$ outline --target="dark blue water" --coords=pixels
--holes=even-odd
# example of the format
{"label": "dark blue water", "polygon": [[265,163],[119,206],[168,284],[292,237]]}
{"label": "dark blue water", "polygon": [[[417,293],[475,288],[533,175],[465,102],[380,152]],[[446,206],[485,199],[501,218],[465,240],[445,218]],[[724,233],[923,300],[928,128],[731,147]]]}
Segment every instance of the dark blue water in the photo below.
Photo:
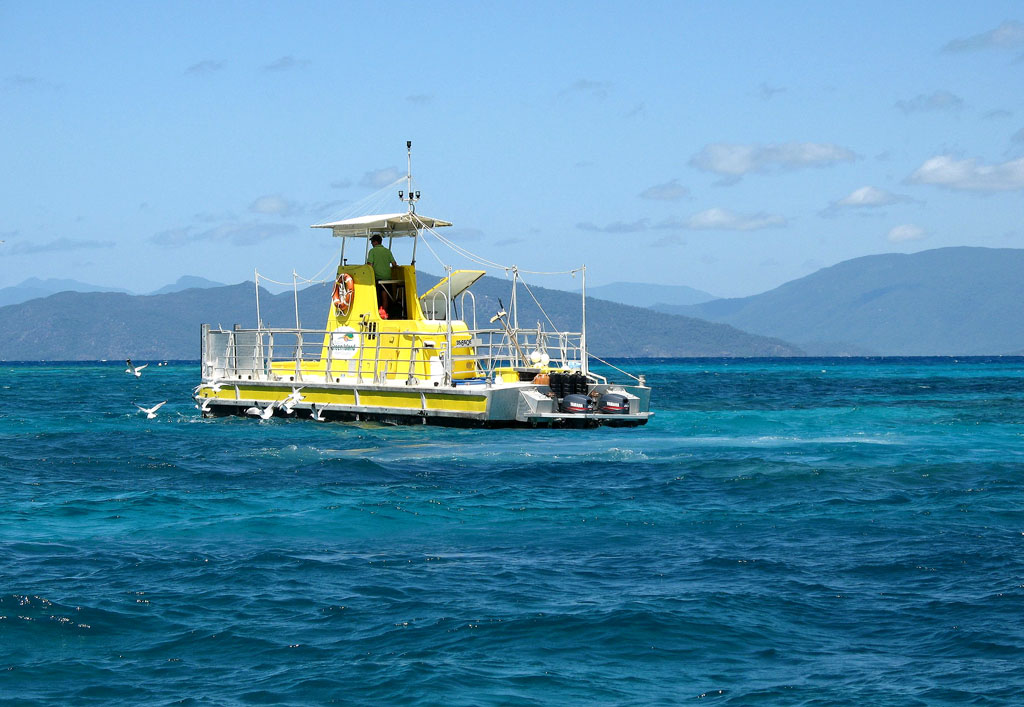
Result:
{"label": "dark blue water", "polygon": [[[0,700],[23,704],[313,704],[677,704],[698,700],[726,704],[1016,704],[1024,685],[1024,359],[647,361],[638,366],[654,387],[655,418],[645,428],[584,431],[488,431],[243,419],[201,419],[188,396],[198,379],[198,365],[150,366],[137,381],[116,365],[0,365]],[[153,421],[135,410],[168,399]]]}

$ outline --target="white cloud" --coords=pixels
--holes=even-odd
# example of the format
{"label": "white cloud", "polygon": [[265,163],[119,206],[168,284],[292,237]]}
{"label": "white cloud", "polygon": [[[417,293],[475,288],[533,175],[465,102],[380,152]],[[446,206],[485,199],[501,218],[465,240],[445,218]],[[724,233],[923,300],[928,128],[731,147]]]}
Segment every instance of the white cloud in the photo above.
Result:
{"label": "white cloud", "polygon": [[771,86],[766,83],[761,83],[759,90],[759,95],[761,99],[767,101],[772,99],[776,95],[785,92],[787,89],[783,87],[777,87]]}
{"label": "white cloud", "polygon": [[236,245],[246,245],[260,242],[292,233],[297,230],[293,224],[261,224],[243,223],[241,224],[229,224],[215,229],[210,235],[211,239],[222,240],[227,240]]}
{"label": "white cloud", "polygon": [[558,96],[564,97],[573,94],[588,94],[599,99],[605,99],[612,87],[611,82],[596,81],[585,79],[579,79],[572,84],[561,91]]}
{"label": "white cloud", "polygon": [[882,189],[871,186],[865,186],[855,190],[842,199],[834,202],[833,207],[852,207],[856,208],[867,207],[879,207],[901,202],[911,201],[910,197],[891,193]]}
{"label": "white cloud", "polygon": [[61,90],[61,86],[34,76],[20,74],[16,74],[7,77],[3,80],[2,89],[12,91],[25,90]]}
{"label": "white cloud", "polygon": [[921,228],[912,224],[905,224],[894,227],[890,230],[887,237],[890,242],[897,243],[923,239],[926,235],[925,231]]}
{"label": "white cloud", "polygon": [[320,216],[330,216],[339,211],[339,209],[350,203],[348,200],[333,200],[331,201],[326,201],[314,202],[309,205],[307,209],[308,213],[314,214]]}
{"label": "white cloud", "polygon": [[673,179],[668,182],[650,187],[639,194],[641,198],[656,200],[675,201],[680,200],[688,196],[689,191],[686,187],[679,184],[677,179]]}
{"label": "white cloud", "polygon": [[829,143],[791,143],[769,145],[716,143],[707,145],[690,159],[689,164],[698,169],[734,177],[738,177],[753,172],[763,173],[776,169],[791,169],[828,166],[841,162],[852,162],[857,158],[854,153],[840,146]]}
{"label": "white cloud", "polygon": [[379,189],[388,186],[396,181],[404,175],[395,167],[390,167],[366,172],[363,176],[360,182],[360,186],[367,188]]}
{"label": "white cloud", "polygon": [[526,239],[519,237],[512,237],[504,239],[495,242],[495,246],[505,246],[526,243]]}
{"label": "white cloud", "polygon": [[294,206],[280,195],[267,195],[258,198],[250,205],[249,209],[251,212],[268,215],[283,215],[289,213]]}
{"label": "white cloud", "polygon": [[645,103],[642,102],[637,104],[624,115],[625,118],[631,118],[646,115],[646,108]]}
{"label": "white cloud", "polygon": [[185,70],[185,74],[190,75],[200,75],[213,73],[221,70],[224,66],[224,61],[208,60],[204,60],[190,66]]}
{"label": "white cloud", "polygon": [[948,91],[942,90],[937,90],[927,95],[922,94],[908,100],[901,100],[896,102],[895,107],[907,114],[918,112],[953,111],[961,109],[964,105],[963,99]]}
{"label": "white cloud", "polygon": [[272,72],[287,71],[304,68],[310,64],[310,60],[300,60],[290,56],[284,56],[271,63],[264,66],[264,71]]}
{"label": "white cloud", "polygon": [[179,247],[198,242],[229,242],[235,245],[248,245],[296,232],[296,226],[289,224],[242,223],[228,223],[213,228],[200,231],[191,226],[184,227],[158,232],[149,238],[150,242],[166,247]]}
{"label": "white cloud", "polygon": [[466,227],[468,228],[456,228],[448,232],[446,236],[452,240],[461,243],[471,241],[479,241],[485,236],[484,231],[480,229]]}
{"label": "white cloud", "polygon": [[66,238],[60,238],[44,242],[31,242],[21,241],[13,243],[10,248],[5,251],[7,255],[26,255],[50,252],[64,252],[78,250],[98,249],[115,247],[115,243],[111,241],[77,240]]}
{"label": "white cloud", "polygon": [[990,48],[1003,49],[1013,49],[1024,46],[1024,23],[1012,20],[1005,20],[995,29],[975,35],[961,39],[952,40],[943,47],[944,52],[960,52],[981,50]]}
{"label": "white cloud", "polygon": [[748,215],[740,214],[724,208],[712,208],[693,215],[683,223],[682,227],[691,230],[726,230],[747,231],[781,227],[786,225],[788,221],[784,217],[762,213]]}
{"label": "white cloud", "polygon": [[17,88],[34,87],[39,85],[43,82],[37,77],[19,74],[5,77],[4,82],[5,86],[9,88]]}
{"label": "white cloud", "polygon": [[684,236],[678,233],[671,233],[663,235],[652,242],[651,245],[658,247],[681,246],[686,245],[688,242]]}
{"label": "white cloud", "polygon": [[588,231],[606,233],[630,233],[648,230],[648,219],[643,218],[632,222],[625,222],[617,221],[604,226],[598,226],[591,222],[582,222],[577,224],[577,229]]}
{"label": "white cloud", "polygon": [[940,155],[929,159],[908,178],[911,183],[930,184],[956,190],[997,192],[1024,189],[1024,157],[999,164],[986,165],[973,158],[969,159],[958,159],[949,155]]}
{"label": "white cloud", "polygon": [[[712,208],[700,212],[685,219],[673,218],[664,220],[652,225],[646,217],[629,222],[617,221],[604,225],[597,225],[591,222],[582,222],[577,224],[577,229],[594,232],[618,234],[642,232],[652,230],[718,230],[749,231],[787,226],[788,220],[784,217],[761,212],[754,214],[740,214],[724,208]],[[673,237],[665,237],[662,242],[666,242]]]}
{"label": "white cloud", "polygon": [[226,211],[221,213],[209,212],[201,212],[193,215],[193,220],[204,223],[214,223],[224,221],[230,221],[236,219],[236,216],[230,212]]}

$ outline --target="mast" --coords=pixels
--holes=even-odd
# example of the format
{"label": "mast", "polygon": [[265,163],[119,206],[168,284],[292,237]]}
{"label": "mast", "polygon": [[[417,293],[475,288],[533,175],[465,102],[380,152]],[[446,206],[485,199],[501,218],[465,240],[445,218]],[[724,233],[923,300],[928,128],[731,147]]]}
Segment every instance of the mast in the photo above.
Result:
{"label": "mast", "polygon": [[257,328],[262,330],[262,322],[260,309],[259,290],[259,275],[258,270],[254,268],[255,293],[256,297]]}
{"label": "mast", "polygon": [[411,141],[407,141],[407,186],[409,197],[409,212],[414,213],[414,206],[411,171]]}
{"label": "mast", "polygon": [[[411,159],[411,140],[407,140],[407,174],[406,179],[407,185],[406,190],[399,190],[398,194],[401,201],[407,204],[407,211],[410,215],[415,213],[415,203],[420,199],[420,192],[412,190]],[[416,229],[411,264],[415,267],[416,259],[416,252],[419,234],[419,229]]]}
{"label": "mast", "polygon": [[299,316],[298,300],[297,293],[297,273],[293,268],[293,287],[294,301],[295,315],[296,329],[300,329],[301,327]]}
{"label": "mast", "polygon": [[511,300],[512,312],[513,330],[517,332],[518,328],[517,294],[518,273],[518,269],[516,265],[512,266],[513,279]]}
{"label": "mast", "polygon": [[420,192],[412,190],[411,159],[411,141],[407,141],[407,177],[406,175],[407,186],[406,190],[401,190],[398,192],[400,200],[407,204],[408,213],[411,214],[415,213],[415,203],[420,199]]}
{"label": "mast", "polygon": [[586,332],[587,327],[586,318],[586,265],[582,265],[582,316],[581,339],[580,343],[581,351],[581,371],[584,376],[588,375],[589,368],[588,363],[589,355],[587,351]]}

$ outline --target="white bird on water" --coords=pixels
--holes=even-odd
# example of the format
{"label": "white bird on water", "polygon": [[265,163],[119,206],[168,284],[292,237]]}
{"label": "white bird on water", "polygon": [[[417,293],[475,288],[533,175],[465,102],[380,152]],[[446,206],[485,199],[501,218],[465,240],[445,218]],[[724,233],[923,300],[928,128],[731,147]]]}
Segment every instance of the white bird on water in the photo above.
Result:
{"label": "white bird on water", "polygon": [[156,411],[167,402],[166,400],[161,402],[150,408],[146,408],[137,404],[135,405],[141,412],[145,412],[147,416],[147,419],[153,419],[157,416]]}
{"label": "white bird on water", "polygon": [[127,368],[125,372],[133,375],[138,378],[142,376],[141,371],[150,364],[144,364],[141,366],[134,366],[130,358],[126,360]]}

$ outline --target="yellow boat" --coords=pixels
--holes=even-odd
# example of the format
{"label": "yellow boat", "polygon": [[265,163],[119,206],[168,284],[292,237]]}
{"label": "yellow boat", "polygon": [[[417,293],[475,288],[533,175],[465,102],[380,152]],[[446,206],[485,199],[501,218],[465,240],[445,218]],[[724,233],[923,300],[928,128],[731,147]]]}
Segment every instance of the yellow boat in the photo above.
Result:
{"label": "yellow boat", "polygon": [[[611,367],[632,379],[629,385],[617,384],[590,370],[586,341],[585,266],[581,330],[577,333],[519,328],[515,308],[520,272],[513,267],[512,312],[499,311],[485,328],[476,328],[475,298],[469,289],[486,271],[446,269],[447,277],[423,294],[418,294],[414,262],[419,238],[451,223],[415,213],[420,192],[412,190],[410,142],[408,189],[398,192],[406,212],[358,217],[314,225],[342,240],[341,255],[324,330],[274,328],[222,329],[202,324],[202,379],[193,394],[204,416],[234,415],[303,417],[318,420],[373,420],[389,423],[500,427],[644,425],[650,417],[650,389],[643,378]],[[363,261],[371,238],[377,234],[391,246],[395,238],[412,238],[412,264],[393,267],[389,279],[376,279],[372,265],[348,265],[345,250],[354,244]]]}

